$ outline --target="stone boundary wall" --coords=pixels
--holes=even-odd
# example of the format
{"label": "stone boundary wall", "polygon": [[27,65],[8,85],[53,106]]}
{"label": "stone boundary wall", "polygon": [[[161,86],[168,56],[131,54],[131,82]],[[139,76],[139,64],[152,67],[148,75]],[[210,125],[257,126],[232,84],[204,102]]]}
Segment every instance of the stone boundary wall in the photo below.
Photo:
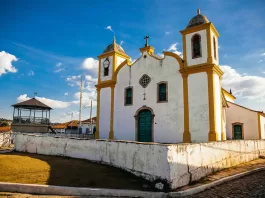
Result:
{"label": "stone boundary wall", "polygon": [[245,140],[229,141],[189,144],[172,144],[144,143],[124,141],[90,140],[68,138],[50,137],[38,135],[24,134],[17,134],[15,137],[15,151],[70,157],[85,159],[110,165],[121,168],[156,183],[161,182],[173,189],[186,185],[219,170],[233,166],[256,159],[260,155],[265,154],[265,140]]}
{"label": "stone boundary wall", "polygon": [[11,145],[12,135],[12,131],[8,131],[10,132],[0,132],[0,148],[3,147],[9,147]]}

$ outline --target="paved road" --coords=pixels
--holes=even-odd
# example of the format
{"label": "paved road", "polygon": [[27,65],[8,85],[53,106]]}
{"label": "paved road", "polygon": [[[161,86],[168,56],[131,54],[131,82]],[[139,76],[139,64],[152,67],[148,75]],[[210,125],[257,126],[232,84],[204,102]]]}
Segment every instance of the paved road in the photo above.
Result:
{"label": "paved road", "polygon": [[241,178],[218,186],[195,195],[186,197],[187,198],[265,198],[265,171],[261,171]]}

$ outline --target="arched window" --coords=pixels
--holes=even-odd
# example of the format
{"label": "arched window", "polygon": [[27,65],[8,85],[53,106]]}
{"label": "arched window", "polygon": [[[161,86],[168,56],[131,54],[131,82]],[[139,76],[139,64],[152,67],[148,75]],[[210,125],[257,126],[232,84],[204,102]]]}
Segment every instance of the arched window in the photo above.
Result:
{"label": "arched window", "polygon": [[167,87],[167,82],[160,82],[159,84],[158,82],[157,91],[157,102],[167,102],[168,100],[168,96],[167,92],[168,94]]}
{"label": "arched window", "polygon": [[104,76],[108,76],[109,72],[109,68],[104,68]]}
{"label": "arched window", "polygon": [[192,38],[191,40],[192,42],[192,56],[193,60],[195,58],[201,57],[201,38],[199,34],[195,34]]}
{"label": "arched window", "polygon": [[132,105],[133,103],[133,88],[131,87],[129,87],[125,89],[125,96],[124,100],[125,100],[124,104],[127,105]]}
{"label": "arched window", "polygon": [[216,61],[216,41],[214,36],[213,38],[213,42],[214,52],[214,57]]}

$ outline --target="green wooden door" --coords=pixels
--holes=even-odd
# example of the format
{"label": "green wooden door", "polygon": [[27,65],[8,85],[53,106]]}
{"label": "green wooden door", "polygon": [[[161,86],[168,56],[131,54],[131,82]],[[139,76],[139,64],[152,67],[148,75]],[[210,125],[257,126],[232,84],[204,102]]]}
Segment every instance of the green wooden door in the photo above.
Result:
{"label": "green wooden door", "polygon": [[138,141],[143,142],[152,142],[152,116],[151,111],[147,110],[143,110],[139,112],[138,125]]}
{"label": "green wooden door", "polygon": [[242,134],[242,125],[235,125],[233,126],[234,128],[234,139],[238,140],[243,139]]}

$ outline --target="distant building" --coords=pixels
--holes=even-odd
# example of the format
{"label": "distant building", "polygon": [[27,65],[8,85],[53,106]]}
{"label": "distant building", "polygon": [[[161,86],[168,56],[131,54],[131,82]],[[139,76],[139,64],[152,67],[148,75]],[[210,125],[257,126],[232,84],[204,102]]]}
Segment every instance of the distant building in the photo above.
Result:
{"label": "distant building", "polygon": [[75,120],[67,122],[61,124],[57,124],[53,126],[52,127],[53,130],[58,133],[67,133],[76,134],[80,133],[78,131],[79,122],[78,120]]}
{"label": "distant building", "polygon": [[96,124],[97,118],[95,117],[93,117],[90,122],[90,119],[83,120],[81,123],[81,127],[82,131],[80,131],[80,133],[85,134],[89,134],[93,133],[96,129]]}

